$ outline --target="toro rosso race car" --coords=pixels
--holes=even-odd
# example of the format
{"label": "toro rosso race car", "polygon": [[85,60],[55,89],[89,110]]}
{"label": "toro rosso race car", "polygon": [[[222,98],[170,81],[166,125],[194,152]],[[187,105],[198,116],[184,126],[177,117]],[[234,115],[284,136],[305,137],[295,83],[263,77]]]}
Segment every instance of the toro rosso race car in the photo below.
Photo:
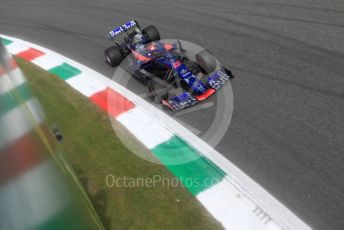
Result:
{"label": "toro rosso race car", "polygon": [[188,51],[182,47],[182,43],[178,41],[171,43],[160,41],[160,35],[157,29],[152,25],[141,30],[139,24],[133,20],[109,32],[108,37],[115,42],[115,46],[109,48],[105,50],[106,62],[112,67],[118,66],[129,54],[133,54],[130,63],[126,68],[131,74],[148,88],[151,97],[155,103],[161,103],[163,107],[175,111],[187,108],[207,99],[223,86],[234,75],[227,69],[223,68],[219,68],[215,58],[208,50],[202,50],[191,58],[188,55]]}

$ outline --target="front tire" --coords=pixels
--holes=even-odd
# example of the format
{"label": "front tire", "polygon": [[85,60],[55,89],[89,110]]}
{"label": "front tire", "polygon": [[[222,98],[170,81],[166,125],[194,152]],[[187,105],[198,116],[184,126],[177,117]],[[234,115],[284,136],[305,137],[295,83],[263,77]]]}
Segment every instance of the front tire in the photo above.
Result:
{"label": "front tire", "polygon": [[184,58],[183,63],[194,75],[197,75],[200,71],[201,73],[201,69],[199,64],[198,63],[191,60],[187,58]]}
{"label": "front tire", "polygon": [[106,49],[104,53],[105,53],[106,63],[112,67],[114,67],[118,66],[122,62],[124,58],[123,56],[120,48],[116,46],[114,46],[107,49]]}
{"label": "front tire", "polygon": [[197,53],[195,57],[196,57],[196,61],[199,66],[208,74],[212,73],[215,69],[216,67],[216,60],[214,56],[208,51],[207,50],[203,50],[198,53]]}

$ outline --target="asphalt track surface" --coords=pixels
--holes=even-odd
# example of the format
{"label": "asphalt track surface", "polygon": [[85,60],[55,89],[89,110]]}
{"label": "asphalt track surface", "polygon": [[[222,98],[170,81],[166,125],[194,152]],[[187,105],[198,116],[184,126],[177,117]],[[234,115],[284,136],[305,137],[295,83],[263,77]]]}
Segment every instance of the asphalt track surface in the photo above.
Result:
{"label": "asphalt track surface", "polygon": [[[0,33],[19,37],[50,48],[93,68],[104,75],[111,77],[114,71],[104,64],[103,52],[112,42],[105,40],[105,33],[117,25],[122,24],[133,18],[145,26],[152,24],[156,25],[164,38],[177,38],[190,41],[207,48],[213,52],[223,64],[232,69],[236,76],[232,83],[234,98],[234,110],[231,124],[226,134],[216,149],[260,184],[314,229],[344,229],[344,124],[344,2],[340,0],[261,0],[234,0],[204,1],[200,0],[174,1],[149,0],[145,1],[133,0],[122,1],[98,0],[55,1],[41,0],[0,0]],[[189,125],[197,129],[214,114],[215,105],[198,113],[199,117],[190,113],[179,118]],[[134,83],[130,86],[133,91],[139,90],[140,86]]]}

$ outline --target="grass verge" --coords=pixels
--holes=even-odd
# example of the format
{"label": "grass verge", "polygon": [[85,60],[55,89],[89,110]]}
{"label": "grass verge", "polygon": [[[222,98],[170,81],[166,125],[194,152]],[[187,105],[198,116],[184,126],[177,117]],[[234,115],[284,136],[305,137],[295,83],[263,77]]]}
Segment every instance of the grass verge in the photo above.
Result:
{"label": "grass verge", "polygon": [[67,157],[74,167],[78,176],[98,213],[106,229],[220,229],[221,225],[215,221],[197,200],[185,189],[181,186],[174,187],[163,186],[163,183],[158,183],[153,187],[138,186],[130,188],[126,187],[106,186],[106,175],[112,175],[116,177],[139,178],[151,178],[158,176],[170,179],[174,177],[164,166],[158,165],[142,160],[128,150],[120,141],[113,130],[107,115],[96,106],[89,102],[89,100],[67,85],[64,81],[32,64],[17,58],[18,63],[27,78],[33,92],[39,100],[45,111],[48,124],[55,123],[59,125],[66,141],[61,145]]}

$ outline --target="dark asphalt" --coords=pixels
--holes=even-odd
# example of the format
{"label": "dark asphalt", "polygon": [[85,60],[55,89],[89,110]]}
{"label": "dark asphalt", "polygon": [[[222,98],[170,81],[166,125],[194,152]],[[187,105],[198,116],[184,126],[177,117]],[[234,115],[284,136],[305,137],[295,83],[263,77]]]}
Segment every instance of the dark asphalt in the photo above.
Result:
{"label": "dark asphalt", "polygon": [[[344,0],[233,0],[206,1],[202,0],[172,1],[150,0],[143,1],[135,0],[120,1],[100,0],[61,0],[57,1],[39,0],[0,0],[0,33],[16,36],[40,44],[74,59],[110,77],[114,71],[104,64],[103,50],[112,44],[104,38],[108,30],[133,18],[138,20],[142,25],[156,24],[164,38],[177,38],[193,42],[211,50],[223,64],[231,68],[237,77],[232,82],[234,97],[234,111],[230,127],[217,149],[260,184],[312,227],[316,229],[344,229],[344,112]],[[198,129],[204,121],[212,116],[214,107],[203,111],[196,119],[191,113],[180,117],[183,121]],[[137,87],[133,82],[133,91]]]}

